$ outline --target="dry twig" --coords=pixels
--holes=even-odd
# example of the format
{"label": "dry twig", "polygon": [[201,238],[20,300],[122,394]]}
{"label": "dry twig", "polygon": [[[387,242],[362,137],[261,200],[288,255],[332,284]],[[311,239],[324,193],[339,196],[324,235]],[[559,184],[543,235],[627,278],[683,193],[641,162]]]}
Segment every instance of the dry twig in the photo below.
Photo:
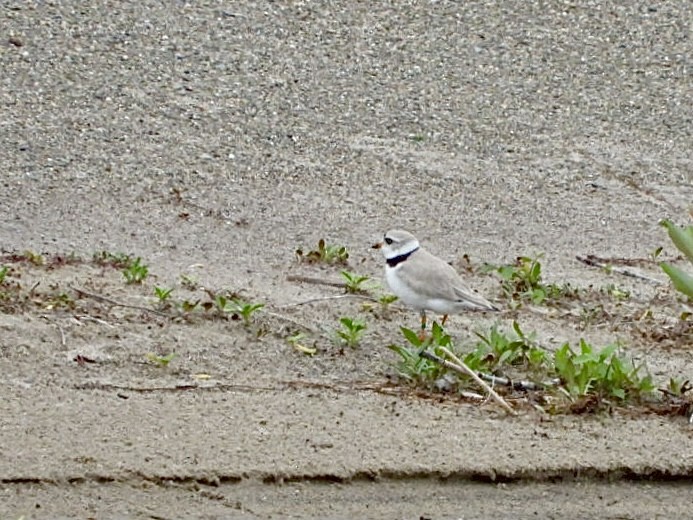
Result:
{"label": "dry twig", "polygon": [[324,301],[341,299],[346,298],[354,298],[363,299],[371,301],[378,301],[373,298],[364,295],[358,294],[350,293],[348,294],[343,294],[330,296],[320,297],[313,298],[289,304],[283,305],[279,308],[286,308],[298,306],[316,302]]}
{"label": "dry twig", "polygon": [[517,415],[514,409],[470,368],[461,360],[445,347],[440,347],[440,349],[451,361],[443,359],[429,351],[424,351],[419,355],[440,364],[445,367],[455,371],[469,376],[480,386],[499,404],[511,415]]}
{"label": "dry twig", "polygon": [[577,260],[589,266],[600,268],[612,272],[633,278],[644,280],[657,285],[662,285],[663,282],[654,278],[641,274],[623,267],[618,267],[604,261],[593,255],[582,256],[580,255],[576,255]]}
{"label": "dry twig", "polygon": [[346,288],[346,284],[342,282],[338,282],[319,278],[297,275],[287,275],[287,281],[294,282],[301,282],[313,284],[318,285],[322,285],[335,287],[344,289]]}
{"label": "dry twig", "polygon": [[74,291],[83,296],[114,306],[139,310],[155,314],[162,317],[171,318],[171,315],[147,307],[122,303],[111,299],[110,298],[89,292],[74,286],[70,286]]}

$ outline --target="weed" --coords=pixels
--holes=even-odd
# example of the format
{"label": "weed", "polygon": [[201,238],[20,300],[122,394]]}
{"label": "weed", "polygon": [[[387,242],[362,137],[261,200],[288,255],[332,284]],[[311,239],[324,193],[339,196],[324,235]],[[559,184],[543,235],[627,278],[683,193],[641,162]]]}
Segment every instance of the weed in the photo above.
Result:
{"label": "weed", "polygon": [[245,325],[250,325],[253,314],[264,307],[264,304],[260,303],[252,303],[246,302],[240,299],[230,299],[222,295],[216,295],[214,299],[214,305],[220,313],[232,313],[237,316],[241,317]]}
{"label": "weed", "polygon": [[398,300],[398,297],[393,294],[383,294],[385,295],[381,295],[378,299],[378,302],[382,307],[385,311],[389,310],[389,306],[393,303]]}
{"label": "weed", "polygon": [[9,267],[7,266],[2,266],[4,267],[0,268],[0,284],[3,284],[7,275],[9,271]]}
{"label": "weed", "polygon": [[148,353],[146,356],[147,360],[156,365],[162,368],[167,367],[172,360],[176,357],[176,353],[170,353],[166,355],[159,355],[152,353]]}
{"label": "weed", "polygon": [[30,250],[26,250],[23,254],[24,259],[35,266],[41,266],[45,264],[45,260],[43,256]]}
{"label": "weed", "polygon": [[101,251],[93,254],[92,260],[96,265],[107,266],[121,269],[130,267],[134,260],[130,255],[123,253],[113,253],[106,251]]}
{"label": "weed", "polygon": [[532,333],[528,335],[523,332],[518,323],[514,321],[512,326],[514,334],[508,335],[500,331],[496,325],[492,326],[488,334],[475,333],[481,341],[477,345],[474,351],[467,355],[464,360],[470,368],[480,370],[490,370],[507,365],[515,366],[520,365],[536,369],[544,367],[547,362],[547,354],[545,350],[536,345],[536,334]]}
{"label": "weed", "polygon": [[[511,333],[506,333],[493,326],[488,333],[477,333],[479,340],[472,351],[466,354],[455,352],[474,371],[502,375],[507,369],[529,371],[530,378],[540,382],[540,386],[546,385],[547,391],[556,387],[562,396],[569,398],[571,405],[567,408],[556,407],[556,411],[578,411],[586,409],[596,410],[613,400],[622,403],[643,400],[653,395],[654,386],[650,374],[642,375],[643,365],[636,365],[618,352],[617,343],[600,350],[581,340],[579,353],[575,353],[567,342],[554,354],[535,343],[535,333],[527,334],[522,331],[519,324],[515,322]],[[399,355],[397,367],[400,376],[410,381],[439,389],[457,388],[466,380],[465,376],[450,372],[436,362],[419,356],[424,349],[432,349],[440,358],[442,353],[436,350],[443,346],[454,352],[454,345],[441,326],[434,322],[431,336],[424,340],[419,339],[415,332],[405,328],[401,329],[408,345],[404,346],[394,345],[388,347]],[[687,388],[681,383],[675,383],[670,393]]]}
{"label": "weed", "polygon": [[345,344],[350,347],[354,348],[358,346],[366,329],[366,324],[363,320],[344,317],[340,319],[341,328],[336,330],[336,334],[338,341]]}
{"label": "weed", "polygon": [[317,348],[305,346],[303,342],[307,337],[307,335],[299,332],[289,337],[288,336],[287,341],[293,348],[302,353],[307,355],[314,356],[317,352]]}
{"label": "weed", "polygon": [[234,300],[238,312],[242,318],[244,323],[246,326],[250,324],[252,316],[255,312],[263,308],[265,304],[259,303],[253,303],[245,302],[241,300]]}
{"label": "weed", "polygon": [[400,329],[409,346],[389,345],[388,348],[394,351],[400,358],[397,364],[397,369],[400,376],[412,382],[430,385],[439,380],[446,374],[447,369],[435,362],[420,356],[421,352],[426,349],[432,347],[434,352],[439,355],[438,348],[443,347],[453,349],[451,338],[438,323],[434,321],[431,330],[431,335],[424,340],[420,339],[415,331],[404,327]]}
{"label": "weed", "polygon": [[693,388],[689,380],[683,381],[678,378],[670,378],[666,389],[662,389],[663,392],[669,395],[677,397],[681,397],[688,392],[690,392]]}
{"label": "weed", "polygon": [[313,263],[340,264],[347,264],[349,254],[344,246],[332,245],[327,245],[324,239],[320,239],[317,245],[317,249],[304,254],[303,250],[299,248],[296,252],[297,257],[301,260]]}
{"label": "weed", "polygon": [[141,258],[137,257],[129,266],[124,268],[122,272],[126,280],[126,284],[140,284],[148,275],[148,266],[141,263]]}
{"label": "weed", "polygon": [[600,292],[611,297],[613,299],[617,301],[621,301],[626,300],[630,298],[630,291],[620,288],[614,284],[609,284],[606,286],[601,288]]}
{"label": "weed", "polygon": [[358,294],[362,294],[367,292],[369,288],[368,287],[364,287],[364,283],[371,279],[366,275],[358,275],[348,271],[344,270],[340,272],[346,281],[345,284],[345,289],[347,293]]}
{"label": "weed", "polygon": [[[665,227],[672,241],[675,245],[685,256],[693,268],[693,226],[678,226],[668,220],[663,220],[659,224]],[[669,277],[676,289],[688,298],[693,300],[693,275],[675,266],[668,263],[662,262],[660,266]]]}
{"label": "weed", "polygon": [[200,300],[194,301],[195,302],[185,299],[187,300],[183,300],[180,304],[181,310],[185,313],[190,313],[194,311],[198,306],[200,304]]}
{"label": "weed", "polygon": [[68,293],[62,292],[55,295],[47,297],[45,303],[45,308],[49,310],[62,308],[69,309],[74,309],[76,306],[76,302]]}
{"label": "weed", "polygon": [[567,284],[560,286],[553,284],[544,284],[542,278],[542,267],[539,260],[542,255],[533,258],[524,256],[517,258],[515,264],[496,266],[487,263],[482,269],[487,272],[494,271],[500,275],[502,280],[501,286],[504,294],[508,299],[518,301],[526,300],[538,305],[544,303],[548,300],[555,300],[567,296],[575,296],[578,291]]}
{"label": "weed", "polygon": [[182,287],[188,290],[193,291],[197,290],[199,287],[199,282],[194,277],[190,275],[182,274],[180,277]]}
{"label": "weed", "polygon": [[657,262],[659,257],[663,251],[663,247],[659,246],[650,253],[650,257],[652,261]]}
{"label": "weed", "polygon": [[600,399],[614,398],[620,401],[640,399],[654,390],[654,385],[649,374],[641,378],[639,373],[643,366],[635,366],[633,362],[618,354],[619,347],[617,343],[609,345],[598,351],[581,338],[579,353],[574,352],[567,342],[557,350],[554,357],[554,366],[556,375],[561,379],[562,387],[567,395],[573,399],[593,395]]}
{"label": "weed", "polygon": [[171,288],[162,288],[155,285],[154,290],[155,294],[158,299],[160,304],[165,303],[170,297],[172,293],[173,289]]}

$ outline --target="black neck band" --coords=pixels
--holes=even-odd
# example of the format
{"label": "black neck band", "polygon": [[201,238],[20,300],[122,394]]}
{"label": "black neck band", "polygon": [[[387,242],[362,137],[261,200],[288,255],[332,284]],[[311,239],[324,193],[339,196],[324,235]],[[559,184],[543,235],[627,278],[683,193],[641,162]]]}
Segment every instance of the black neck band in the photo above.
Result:
{"label": "black neck band", "polygon": [[397,266],[400,263],[404,261],[413,253],[419,249],[418,247],[406,253],[386,260],[388,266],[393,267]]}

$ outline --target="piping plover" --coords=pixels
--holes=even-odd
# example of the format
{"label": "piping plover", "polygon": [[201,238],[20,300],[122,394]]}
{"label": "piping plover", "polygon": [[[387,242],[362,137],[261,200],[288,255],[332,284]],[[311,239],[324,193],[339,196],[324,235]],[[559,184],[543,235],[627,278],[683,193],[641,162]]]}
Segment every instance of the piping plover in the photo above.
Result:
{"label": "piping plover", "polygon": [[385,272],[387,282],[391,290],[406,304],[419,311],[421,316],[421,336],[425,333],[427,309],[443,315],[442,324],[446,322],[448,314],[469,310],[484,311],[499,311],[498,307],[470,289],[458,274],[449,264],[422,248],[415,236],[405,230],[390,230],[385,233],[383,242],[373,247],[381,248],[386,260]]}

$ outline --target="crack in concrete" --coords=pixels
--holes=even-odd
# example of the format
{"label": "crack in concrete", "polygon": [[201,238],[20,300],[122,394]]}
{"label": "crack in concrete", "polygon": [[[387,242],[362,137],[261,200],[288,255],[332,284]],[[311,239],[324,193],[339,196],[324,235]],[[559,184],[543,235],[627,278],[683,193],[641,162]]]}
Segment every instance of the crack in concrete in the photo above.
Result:
{"label": "crack in concrete", "polygon": [[344,484],[362,482],[406,482],[429,481],[480,483],[494,484],[503,483],[513,484],[530,483],[567,483],[576,481],[598,483],[631,482],[693,482],[693,466],[677,469],[647,467],[637,468],[619,466],[607,469],[591,468],[550,468],[534,470],[500,471],[493,470],[427,471],[403,471],[399,470],[359,471],[346,475],[327,473],[301,474],[263,473],[251,474],[210,474],[202,475],[188,474],[154,475],[136,471],[119,474],[108,474],[88,473],[81,475],[50,478],[37,476],[9,477],[0,478],[0,485],[78,485],[90,483],[102,484],[125,483],[140,485],[144,482],[159,486],[186,485],[215,487],[238,484],[245,481],[254,481],[269,485],[279,485],[293,483],[323,484],[332,483]]}

